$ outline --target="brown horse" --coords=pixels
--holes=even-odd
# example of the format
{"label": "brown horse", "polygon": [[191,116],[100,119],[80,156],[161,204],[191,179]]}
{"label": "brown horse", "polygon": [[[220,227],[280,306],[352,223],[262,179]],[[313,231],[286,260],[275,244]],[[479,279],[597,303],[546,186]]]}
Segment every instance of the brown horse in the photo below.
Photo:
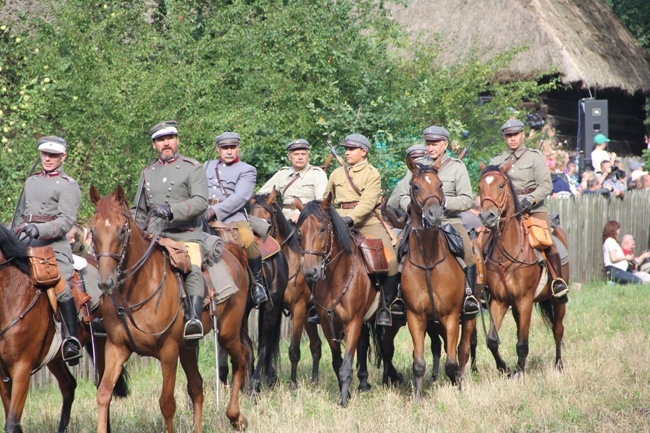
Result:
{"label": "brown horse", "polygon": [[[297,223],[303,257],[302,269],[307,283],[311,285],[314,303],[321,320],[322,329],[332,352],[332,365],[337,376],[341,394],[339,405],[346,407],[351,383],[355,350],[358,350],[358,377],[360,381],[359,390],[364,391],[369,390],[367,366],[367,354],[370,343],[370,331],[374,329],[363,322],[373,319],[378,299],[378,291],[368,274],[360,252],[346,224],[331,205],[329,196],[326,200],[308,202],[303,208]],[[377,348],[381,348],[380,333],[373,333],[374,341]],[[341,357],[341,339],[345,338],[345,354]],[[377,357],[382,355],[376,350]]]}
{"label": "brown horse", "polygon": [[471,335],[475,327],[475,319],[462,321],[462,334],[460,333],[464,291],[466,286],[465,275],[461,266],[449,249],[443,230],[443,211],[444,195],[441,182],[437,175],[440,164],[440,159],[432,166],[421,166],[408,161],[408,166],[413,174],[410,186],[411,208],[410,214],[412,227],[409,236],[409,249],[403,266],[401,282],[403,296],[406,308],[406,319],[414,343],[413,362],[413,371],[416,385],[415,392],[417,399],[422,397],[422,380],[425,372],[424,347],[425,333],[430,320],[437,324],[436,329],[443,338],[447,359],[445,365],[445,371],[452,383],[460,385],[469,356]]}
{"label": "brown horse", "polygon": [[300,346],[303,329],[307,332],[310,342],[310,349],[312,357],[312,365],[311,380],[312,384],[318,383],[319,365],[321,354],[321,342],[316,324],[307,323],[307,309],[311,294],[301,270],[301,263],[300,244],[297,236],[292,235],[293,228],[282,212],[282,208],[276,201],[276,193],[275,188],[270,194],[256,195],[251,201],[250,214],[266,220],[272,226],[270,235],[280,242],[284,253],[289,265],[289,280],[284,295],[284,306],[293,319],[293,328],[289,352],[289,356],[291,364],[291,373],[290,380],[293,387],[297,386],[297,367],[300,360]]}
{"label": "brown horse", "polygon": [[[188,380],[187,390],[192,402],[194,432],[202,432],[203,387],[202,378],[198,369],[198,350],[186,348],[183,339],[183,308],[180,288],[165,253],[146,238],[144,232],[131,217],[122,186],[109,195],[101,197],[93,185],[90,190],[90,198],[95,207],[95,213],[90,222],[96,255],[99,266],[99,277],[103,300],[101,307],[107,333],[106,368],[98,390],[98,432],[105,433],[113,385],[131,353],[158,358],[161,364],[163,383],[160,400],[160,407],[168,433],[173,431],[173,419],[176,408],[174,392],[178,358]],[[226,301],[219,304],[217,309],[219,345],[231,356],[234,373],[230,399],[226,414],[235,429],[246,429],[246,420],[240,411],[238,396],[245,378],[247,351],[242,342],[244,329],[242,322],[246,303],[248,279],[243,265],[247,258],[235,249],[231,251],[227,245],[221,254],[239,290]],[[208,310],[204,310],[202,320],[206,332],[212,328]]]}
{"label": "brown horse", "polygon": [[[0,393],[4,407],[5,419],[4,431],[10,433],[18,433],[23,431],[20,425],[22,415],[28,393],[31,374],[41,368],[45,362],[57,381],[63,398],[63,403],[57,432],[62,433],[67,431],[76,387],[76,381],[61,356],[59,347],[51,347],[56,334],[56,328],[51,307],[45,289],[33,285],[29,272],[25,244],[16,240],[13,234],[3,226],[0,226],[0,376]],[[113,392],[116,396],[123,397],[128,393],[125,377],[121,375]],[[102,341],[98,338],[96,347],[99,372],[102,368],[103,346]],[[81,325],[79,339],[83,343],[89,340],[89,328]],[[48,354],[51,348],[55,350],[53,359]]]}
{"label": "brown horse", "polygon": [[[516,346],[518,357],[517,372],[524,372],[528,350],[528,341],[533,305],[537,301],[545,322],[553,331],[556,348],[555,364],[558,369],[562,368],[561,346],[564,330],[563,320],[567,306],[553,297],[549,282],[541,281],[544,269],[540,264],[535,251],[528,241],[521,219],[522,212],[512,182],[507,174],[513,163],[509,161],[501,167],[480,165],[482,171],[479,186],[481,202],[481,219],[490,233],[490,239],[485,247],[486,281],[490,296],[489,310],[492,319],[487,338],[487,344],[495,359],[498,371],[511,374],[499,352],[499,343],[498,332],[508,308],[512,306],[513,316],[517,325],[517,342]],[[562,267],[562,278],[568,282],[569,270],[568,264]]]}

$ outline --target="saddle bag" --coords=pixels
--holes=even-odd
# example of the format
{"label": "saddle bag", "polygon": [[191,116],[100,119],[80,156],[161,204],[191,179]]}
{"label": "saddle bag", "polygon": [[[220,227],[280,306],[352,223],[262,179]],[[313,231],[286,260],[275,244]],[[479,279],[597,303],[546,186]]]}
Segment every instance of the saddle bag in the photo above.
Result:
{"label": "saddle bag", "polygon": [[454,226],[450,224],[444,224],[441,229],[445,235],[445,239],[450,252],[457,257],[464,258],[464,247],[462,237]]}
{"label": "saddle bag", "polygon": [[157,243],[166,250],[169,256],[171,266],[183,274],[186,274],[190,272],[192,264],[187,248],[183,242],[178,242],[168,238],[159,238]]}
{"label": "saddle bag", "polygon": [[225,223],[221,221],[215,220],[209,222],[210,227],[214,229],[217,235],[226,242],[230,242],[243,247],[244,246],[243,242],[239,236],[239,233],[236,222],[230,223]]}
{"label": "saddle bag", "polygon": [[553,245],[553,241],[551,235],[550,230],[545,221],[534,217],[529,216],[524,218],[524,225],[528,233],[529,242],[533,248],[540,250],[544,250]]}
{"label": "saddle bag", "polygon": [[361,252],[369,274],[373,275],[387,273],[388,271],[388,262],[385,254],[382,240],[377,238],[366,238],[362,236],[355,237],[355,241]]}
{"label": "saddle bag", "polygon": [[29,260],[29,265],[31,277],[34,285],[39,286],[50,287],[55,285],[61,280],[61,274],[58,266],[53,248],[49,245],[44,246],[34,247],[27,247],[27,253]]}

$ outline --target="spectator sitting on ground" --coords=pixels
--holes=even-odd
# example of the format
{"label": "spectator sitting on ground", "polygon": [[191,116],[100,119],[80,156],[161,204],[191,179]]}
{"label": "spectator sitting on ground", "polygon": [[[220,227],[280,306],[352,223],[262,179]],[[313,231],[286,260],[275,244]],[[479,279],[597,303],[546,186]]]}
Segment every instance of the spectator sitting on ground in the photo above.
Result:
{"label": "spectator sitting on ground", "polygon": [[620,233],[620,224],[616,221],[612,220],[607,222],[603,231],[603,258],[605,270],[611,281],[621,284],[628,284],[630,283],[639,284],[643,283],[641,279],[628,271],[629,266],[628,261],[635,257],[631,254],[625,255],[617,240]]}
{"label": "spectator sitting on ground", "polygon": [[644,251],[640,256],[634,256],[635,242],[633,235],[629,234],[625,234],[622,238],[621,243],[621,247],[624,255],[634,257],[628,261],[628,270],[643,281],[643,283],[650,283],[650,274],[641,270],[640,267],[646,260],[650,259],[650,251]]}
{"label": "spectator sitting on ground", "polygon": [[611,140],[603,134],[597,134],[594,138],[594,149],[591,153],[591,162],[594,169],[597,175],[600,175],[602,161],[610,161],[610,163],[614,161],[617,155],[614,152],[610,153],[605,150],[608,142]]}

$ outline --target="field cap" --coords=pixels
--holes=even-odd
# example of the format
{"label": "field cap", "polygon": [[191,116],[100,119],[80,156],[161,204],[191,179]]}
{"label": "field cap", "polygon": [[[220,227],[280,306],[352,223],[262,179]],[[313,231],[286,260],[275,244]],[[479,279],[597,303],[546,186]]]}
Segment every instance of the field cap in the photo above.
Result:
{"label": "field cap", "polygon": [[523,122],[517,119],[511,119],[507,121],[502,125],[501,130],[503,134],[514,134],[523,131],[525,126]]}
{"label": "field cap", "polygon": [[633,171],[637,170],[645,165],[643,162],[633,161],[630,164],[630,170]]}
{"label": "field cap", "polygon": [[427,152],[426,150],[426,146],[425,146],[421,144],[417,144],[410,146],[406,151],[406,157],[417,158],[424,156],[426,156]]}
{"label": "field cap", "polygon": [[289,151],[304,149],[309,150],[310,146],[307,140],[303,139],[298,139],[291,142],[286,145],[286,150]]}
{"label": "field cap", "polygon": [[369,152],[371,144],[369,140],[365,136],[361,134],[351,134],[346,137],[342,146],[349,148],[361,148],[366,150],[366,152]]}
{"label": "field cap", "polygon": [[169,121],[164,121],[157,124],[150,129],[148,133],[151,137],[152,141],[159,137],[169,135],[178,136],[177,123],[175,120],[167,120]]}
{"label": "field cap", "polygon": [[55,154],[62,154],[66,153],[67,147],[67,143],[63,138],[56,136],[45,136],[37,141],[39,151]]}
{"label": "field cap", "polygon": [[215,144],[219,147],[225,146],[240,145],[240,134],[233,132],[225,132],[215,138]]}
{"label": "field cap", "polygon": [[426,141],[437,141],[442,140],[449,141],[449,132],[445,128],[438,126],[430,126],[423,131],[423,136]]}
{"label": "field cap", "polygon": [[597,134],[594,138],[594,143],[598,145],[605,143],[610,142],[610,139],[605,136],[605,135],[601,133],[602,134]]}

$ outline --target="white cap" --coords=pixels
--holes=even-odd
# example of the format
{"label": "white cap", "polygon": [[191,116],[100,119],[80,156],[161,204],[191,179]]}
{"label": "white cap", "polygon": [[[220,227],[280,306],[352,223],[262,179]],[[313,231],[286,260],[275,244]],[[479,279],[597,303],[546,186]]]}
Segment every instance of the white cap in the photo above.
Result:
{"label": "white cap", "polygon": [[168,126],[166,127],[161,129],[153,133],[152,137],[151,135],[152,140],[162,136],[171,135],[178,135],[178,131],[176,127],[172,126]]}
{"label": "white cap", "polygon": [[57,136],[46,136],[38,140],[38,150],[49,153],[58,154],[62,154],[66,153],[67,148],[67,144],[65,140]]}

